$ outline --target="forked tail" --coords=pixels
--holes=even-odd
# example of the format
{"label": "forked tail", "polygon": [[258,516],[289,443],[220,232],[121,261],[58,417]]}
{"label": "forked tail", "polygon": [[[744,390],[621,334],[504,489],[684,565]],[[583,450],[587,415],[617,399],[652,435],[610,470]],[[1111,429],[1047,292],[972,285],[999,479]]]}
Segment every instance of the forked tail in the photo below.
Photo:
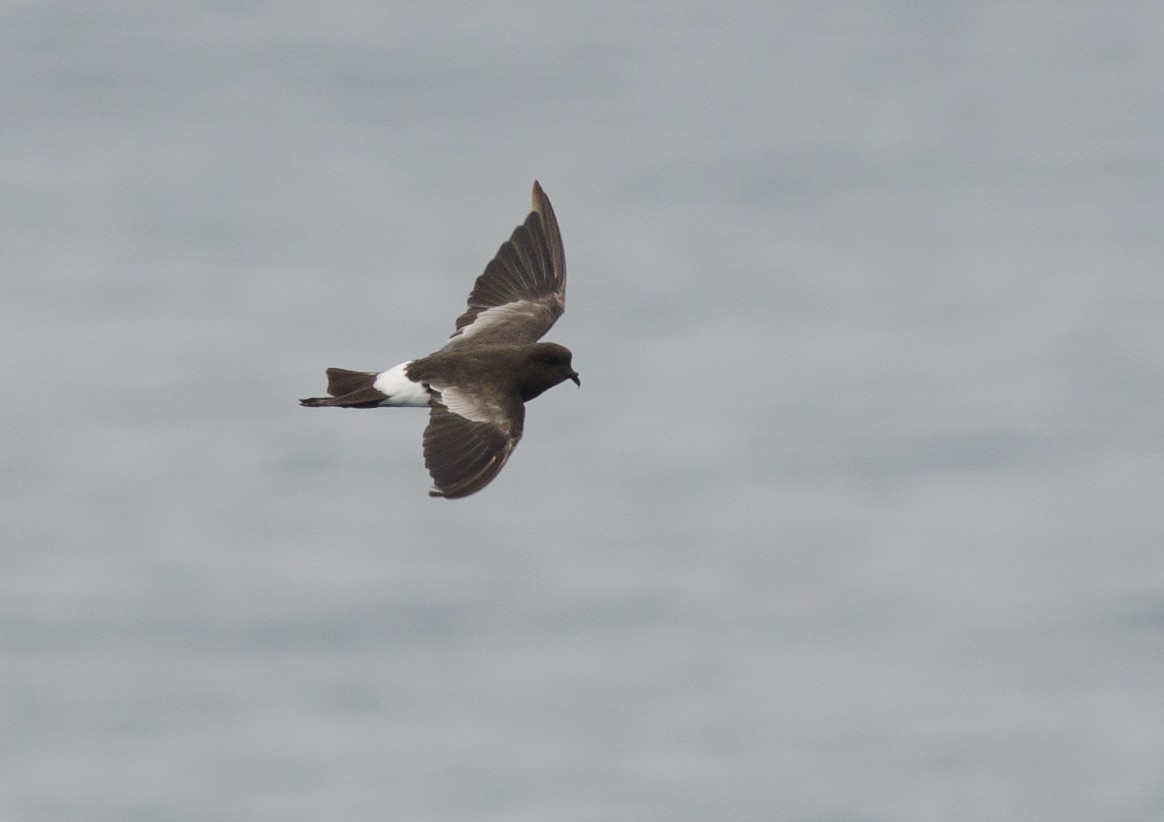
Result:
{"label": "forked tail", "polygon": [[378,372],[368,372],[354,371],[336,368],[328,368],[326,372],[328,377],[327,391],[332,396],[301,399],[300,405],[310,407],[333,407],[372,408],[378,406],[388,396],[373,387],[375,381],[378,376]]}

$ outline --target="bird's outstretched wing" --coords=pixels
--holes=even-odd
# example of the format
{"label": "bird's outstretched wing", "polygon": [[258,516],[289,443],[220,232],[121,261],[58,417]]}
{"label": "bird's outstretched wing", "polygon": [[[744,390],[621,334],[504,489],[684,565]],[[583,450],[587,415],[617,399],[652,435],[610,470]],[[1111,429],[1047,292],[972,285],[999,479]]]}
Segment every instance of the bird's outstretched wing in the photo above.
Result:
{"label": "bird's outstretched wing", "polygon": [[539,183],[535,180],[532,193],[533,210],[522,225],[518,226],[477,279],[468,299],[468,309],[456,320],[456,329],[445,347],[458,346],[467,342],[523,344],[535,342],[547,332],[565,308],[566,269],[563,246],[556,218],[550,203]]}
{"label": "bird's outstretched wing", "polygon": [[423,437],[425,462],[434,483],[429,496],[452,498],[465,497],[481,489],[493,479],[505,464],[523,434],[524,407],[520,400],[507,400],[499,395],[480,394],[449,386],[441,390],[432,389],[430,404],[430,420]]}

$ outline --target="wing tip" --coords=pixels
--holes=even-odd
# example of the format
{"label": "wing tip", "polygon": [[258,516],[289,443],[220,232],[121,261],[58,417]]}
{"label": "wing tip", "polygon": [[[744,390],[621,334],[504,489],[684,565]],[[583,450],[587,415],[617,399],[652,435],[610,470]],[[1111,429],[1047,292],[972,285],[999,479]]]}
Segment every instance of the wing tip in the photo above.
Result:
{"label": "wing tip", "polygon": [[547,212],[553,213],[548,196],[545,192],[539,181],[535,178],[531,192],[531,201],[533,210],[544,217]]}
{"label": "wing tip", "polygon": [[565,254],[559,226],[553,207],[539,181],[535,178],[532,189],[532,203],[534,212],[538,214],[541,221],[553,269],[561,284],[561,288],[564,294],[566,274]]}
{"label": "wing tip", "polygon": [[446,491],[434,484],[428,491],[428,497],[436,499],[457,499],[464,498],[476,493],[481,490],[492,481],[493,477],[492,475],[485,482],[478,484],[474,483],[464,488]]}

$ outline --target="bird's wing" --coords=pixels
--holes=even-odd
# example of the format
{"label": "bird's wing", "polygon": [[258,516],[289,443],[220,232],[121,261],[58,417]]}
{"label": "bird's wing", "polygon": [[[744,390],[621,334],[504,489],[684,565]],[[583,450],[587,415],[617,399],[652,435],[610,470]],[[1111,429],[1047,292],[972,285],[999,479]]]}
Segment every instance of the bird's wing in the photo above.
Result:
{"label": "bird's wing", "polygon": [[471,340],[475,343],[502,343],[523,344],[535,342],[545,334],[565,309],[566,270],[563,245],[553,208],[539,183],[534,181],[532,195],[533,209],[523,224],[517,227],[477,279],[468,299],[468,309],[456,320],[456,329],[445,347],[457,346]]}
{"label": "bird's wing", "polygon": [[524,407],[519,399],[508,400],[500,395],[472,392],[451,385],[438,390],[434,385],[430,402],[430,420],[423,437],[425,462],[434,483],[428,495],[436,497],[457,498],[470,495],[487,485],[503,467],[521,437],[524,417]]}

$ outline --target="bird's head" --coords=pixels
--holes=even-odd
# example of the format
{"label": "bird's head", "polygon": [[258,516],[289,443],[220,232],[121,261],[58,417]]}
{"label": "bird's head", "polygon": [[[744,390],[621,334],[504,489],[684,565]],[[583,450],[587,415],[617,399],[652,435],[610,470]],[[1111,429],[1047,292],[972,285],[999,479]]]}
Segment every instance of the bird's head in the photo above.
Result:
{"label": "bird's head", "polygon": [[521,381],[521,394],[523,402],[537,397],[542,393],[566,380],[571,380],[580,387],[580,377],[572,367],[572,354],[566,347],[553,343],[536,343],[529,347]]}

